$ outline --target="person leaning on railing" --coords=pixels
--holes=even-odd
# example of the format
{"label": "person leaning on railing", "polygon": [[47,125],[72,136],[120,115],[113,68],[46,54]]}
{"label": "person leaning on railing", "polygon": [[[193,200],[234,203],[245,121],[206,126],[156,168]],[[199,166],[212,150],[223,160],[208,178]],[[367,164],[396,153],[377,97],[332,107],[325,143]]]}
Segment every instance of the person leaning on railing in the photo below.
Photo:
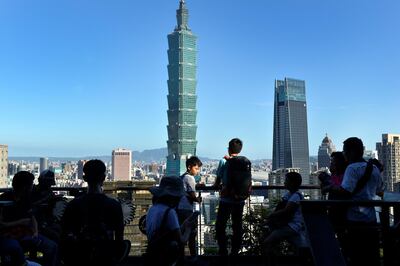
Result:
{"label": "person leaning on railing", "polygon": [[[341,185],[331,185],[325,188],[326,191],[335,193],[343,198],[354,200],[373,200],[376,195],[383,196],[383,183],[380,171],[372,162],[366,162],[363,158],[364,147],[361,139],[354,137],[344,140],[343,150],[343,154],[349,165],[346,169],[344,175]],[[378,232],[370,228],[376,227],[376,216],[374,207],[353,206],[347,210],[346,225],[347,231],[345,235],[344,251],[349,258],[351,265],[379,265],[379,239]]]}
{"label": "person leaning on railing", "polygon": [[[186,219],[193,215],[194,207],[194,202],[201,203],[201,197],[196,196],[196,184],[195,177],[199,174],[202,163],[200,159],[196,156],[193,156],[186,160],[186,165],[187,171],[179,178],[182,180],[185,193],[185,195],[181,198],[177,208],[177,212],[179,220],[180,225],[182,225]],[[188,243],[189,250],[191,256],[196,256],[196,246],[197,224],[197,220],[192,228]],[[184,248],[182,248],[182,252],[184,252]]]}

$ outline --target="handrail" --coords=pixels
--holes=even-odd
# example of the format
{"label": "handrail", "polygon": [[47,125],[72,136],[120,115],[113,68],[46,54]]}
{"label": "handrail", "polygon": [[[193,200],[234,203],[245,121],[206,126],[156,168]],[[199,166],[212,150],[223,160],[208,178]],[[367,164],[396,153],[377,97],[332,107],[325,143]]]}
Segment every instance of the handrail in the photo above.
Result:
{"label": "handrail", "polygon": [[[154,186],[139,186],[135,185],[133,186],[122,186],[110,188],[105,188],[104,191],[113,191],[124,190],[129,191],[148,190]],[[256,191],[259,190],[272,190],[270,189],[279,190],[285,190],[286,188],[285,186],[281,185],[268,185],[264,186],[252,186],[252,190]],[[87,189],[87,187],[52,187],[51,189],[54,191],[83,191]],[[218,191],[220,190],[213,186],[196,185],[196,190],[201,192],[208,191]],[[320,189],[320,186],[312,185],[304,185],[299,188],[302,189]],[[0,193],[4,192],[11,191],[11,188],[0,188]]]}

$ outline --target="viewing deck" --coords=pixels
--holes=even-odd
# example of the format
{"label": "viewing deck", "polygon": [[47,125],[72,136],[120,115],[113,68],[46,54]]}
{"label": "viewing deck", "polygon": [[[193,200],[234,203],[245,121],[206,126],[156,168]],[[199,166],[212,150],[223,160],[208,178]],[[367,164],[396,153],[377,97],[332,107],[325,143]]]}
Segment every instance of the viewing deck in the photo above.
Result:
{"label": "viewing deck", "polygon": [[[378,223],[373,229],[378,230],[380,235],[381,265],[400,265],[400,258],[398,252],[400,235],[399,230],[395,227],[400,220],[400,201],[396,200],[393,193],[388,193],[389,197],[383,200],[363,201],[341,201],[321,200],[320,196],[315,197],[319,190],[319,186],[302,186],[301,188],[307,199],[301,202],[302,211],[305,221],[305,225],[310,244],[309,248],[298,250],[287,244],[276,250],[275,255],[277,265],[346,265],[345,261],[328,216],[327,210],[333,206],[349,207],[354,205],[375,207],[377,211]],[[243,218],[244,233],[241,253],[236,257],[223,257],[217,256],[218,247],[215,238],[215,222],[219,196],[218,191],[211,187],[203,187],[199,186],[196,191],[203,199],[202,203],[194,207],[201,212],[198,221],[197,251],[199,255],[195,261],[186,256],[187,265],[266,265],[265,258],[261,256],[261,249],[260,242],[262,238],[265,218],[272,210],[280,195],[283,195],[285,187],[281,186],[254,186],[251,197],[246,201]],[[118,186],[107,184],[104,188],[104,192],[110,196],[119,199],[132,202],[134,209],[134,217],[125,227],[125,238],[131,241],[131,247],[130,256],[120,265],[142,265],[147,242],[145,234],[141,232],[140,227],[141,218],[145,215],[151,204],[151,196],[148,186]],[[57,187],[53,189],[56,193],[62,194],[69,200],[85,192],[85,188],[61,188]],[[232,229],[228,223],[228,238]],[[1,193],[9,189],[0,189]]]}

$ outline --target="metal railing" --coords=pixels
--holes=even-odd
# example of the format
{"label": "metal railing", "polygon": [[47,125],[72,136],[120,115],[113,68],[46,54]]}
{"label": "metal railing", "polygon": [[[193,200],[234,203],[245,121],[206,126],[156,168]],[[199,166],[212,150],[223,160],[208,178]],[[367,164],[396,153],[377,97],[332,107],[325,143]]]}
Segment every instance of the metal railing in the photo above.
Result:
{"label": "metal railing", "polygon": [[[144,253],[147,245],[147,237],[140,231],[139,226],[140,218],[144,216],[152,204],[152,196],[149,191],[150,186],[114,186],[114,187],[104,187],[104,193],[115,198],[121,198],[127,200],[131,200],[135,208],[134,220],[125,226],[124,237],[132,242],[132,246],[130,255],[139,256]],[[219,191],[211,186],[198,186],[196,189],[199,196],[203,198],[202,203],[194,207],[200,212],[198,219],[198,229],[197,246],[198,254],[212,255],[217,253],[217,243],[215,237],[215,223],[219,200]],[[254,238],[252,230],[257,227],[256,220],[252,219],[246,219],[256,212],[259,214],[261,209],[269,208],[271,204],[271,199],[283,195],[282,191],[285,190],[285,186],[253,186],[251,196],[246,200],[244,211],[245,221],[244,221],[246,241]],[[79,187],[53,187],[52,190],[57,193],[65,195],[70,199],[83,194],[87,188]],[[319,186],[302,186],[301,189],[305,191],[319,190]],[[231,233],[231,225],[229,221],[227,226],[228,238]],[[0,189],[0,193],[11,190],[9,189]]]}
{"label": "metal railing", "polygon": [[[318,196],[319,186],[302,186],[301,188],[305,193],[311,195],[311,200],[306,200],[301,203],[304,215],[308,212],[315,212],[319,215],[326,215],[327,210],[332,206],[339,206],[348,207],[354,205],[380,207],[381,211],[380,227],[382,232],[382,245],[384,257],[383,256],[384,265],[390,265],[394,260],[392,227],[400,221],[400,201],[388,201],[380,200],[359,202],[351,201],[336,201],[320,200],[321,196]],[[145,215],[152,204],[152,196],[149,191],[150,186],[121,186],[119,187],[105,188],[104,192],[112,197],[128,199],[132,201],[136,208],[134,220],[125,227],[125,238],[130,240],[132,244],[131,256],[141,256],[145,250],[147,243],[146,237],[139,229],[139,221],[142,216]],[[252,255],[258,255],[247,244],[257,238],[255,235],[260,227],[259,223],[263,218],[266,213],[262,213],[264,210],[271,209],[279,195],[283,195],[284,186],[254,186],[251,195],[246,202],[244,213],[244,224],[245,228],[243,252]],[[213,187],[203,186],[199,186],[196,191],[203,199],[202,203],[196,207],[201,213],[198,222],[198,229],[197,246],[199,254],[206,255],[216,254],[217,248],[215,237],[215,222],[219,200],[219,192]],[[79,195],[84,192],[87,188],[56,187],[52,189],[57,193],[64,194],[71,198]],[[10,190],[8,189],[0,189],[0,193]],[[228,236],[230,230],[228,224]]]}

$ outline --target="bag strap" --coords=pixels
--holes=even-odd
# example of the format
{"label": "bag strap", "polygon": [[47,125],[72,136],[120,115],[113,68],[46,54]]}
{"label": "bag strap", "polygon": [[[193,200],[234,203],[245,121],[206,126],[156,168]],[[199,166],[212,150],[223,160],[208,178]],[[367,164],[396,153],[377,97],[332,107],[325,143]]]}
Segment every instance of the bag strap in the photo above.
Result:
{"label": "bag strap", "polygon": [[372,175],[373,167],[373,165],[371,161],[368,161],[367,164],[366,169],[364,174],[358,181],[355,188],[352,193],[352,195],[354,195],[358,193],[365,187],[367,183],[370,179]]}

